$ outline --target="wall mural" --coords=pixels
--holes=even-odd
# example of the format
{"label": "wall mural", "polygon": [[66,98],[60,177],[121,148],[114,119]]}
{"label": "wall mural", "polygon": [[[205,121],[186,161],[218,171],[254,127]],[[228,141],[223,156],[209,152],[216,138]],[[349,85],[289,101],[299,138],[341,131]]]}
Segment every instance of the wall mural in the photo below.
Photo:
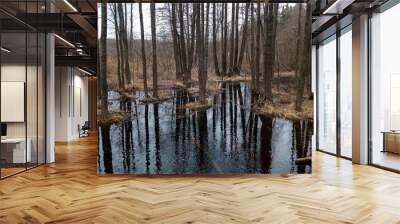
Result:
{"label": "wall mural", "polygon": [[98,119],[99,125],[98,172],[120,174],[221,174],[270,173],[311,173],[311,141],[313,133],[313,95],[311,91],[311,8],[308,4],[255,3],[99,3],[99,79]]}

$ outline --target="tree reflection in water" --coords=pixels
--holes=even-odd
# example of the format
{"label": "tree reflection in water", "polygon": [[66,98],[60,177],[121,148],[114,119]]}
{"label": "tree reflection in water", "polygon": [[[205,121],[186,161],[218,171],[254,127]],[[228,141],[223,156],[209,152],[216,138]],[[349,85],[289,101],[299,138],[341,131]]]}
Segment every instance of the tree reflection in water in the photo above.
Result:
{"label": "tree reflection in water", "polygon": [[[187,91],[181,90],[174,92],[176,98],[153,104],[144,104],[139,101],[143,94],[138,91],[136,100],[131,102],[111,103],[110,108],[118,107],[130,114],[129,119],[123,122],[115,124],[108,128],[101,127],[100,131],[99,158],[99,172],[147,174],[211,174],[234,173],[311,173],[311,164],[295,164],[296,158],[307,157],[311,156],[311,140],[313,124],[310,120],[298,121],[294,122],[279,118],[271,118],[258,115],[251,110],[251,106],[254,100],[251,93],[251,89],[244,83],[228,84],[224,82],[222,92],[211,97],[212,107],[203,111],[195,111],[185,108],[186,103],[198,100],[189,95]],[[107,147],[109,142],[111,150],[101,150]],[[107,139],[107,132],[110,139],[108,143],[103,138]],[[134,103],[135,109],[131,110]]]}

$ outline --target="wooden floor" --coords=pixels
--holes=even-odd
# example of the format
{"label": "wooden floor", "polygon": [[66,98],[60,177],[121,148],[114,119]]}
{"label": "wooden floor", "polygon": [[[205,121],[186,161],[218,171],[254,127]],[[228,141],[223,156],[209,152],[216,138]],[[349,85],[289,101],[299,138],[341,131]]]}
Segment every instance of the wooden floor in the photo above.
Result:
{"label": "wooden floor", "polygon": [[396,170],[400,170],[400,155],[398,154],[393,153],[389,152],[383,152],[376,150],[373,155],[373,163],[381,166],[390,168]]}
{"label": "wooden floor", "polygon": [[199,177],[195,176],[177,177],[98,176],[96,172],[96,145],[95,138],[87,138],[83,140],[57,146],[57,163],[40,167],[7,179],[0,181],[0,223],[143,223],[370,223],[377,224],[400,223],[400,175],[372,167],[353,165],[347,160],[340,159],[321,153],[315,152],[313,158],[313,175],[279,176],[263,175],[219,177]]}

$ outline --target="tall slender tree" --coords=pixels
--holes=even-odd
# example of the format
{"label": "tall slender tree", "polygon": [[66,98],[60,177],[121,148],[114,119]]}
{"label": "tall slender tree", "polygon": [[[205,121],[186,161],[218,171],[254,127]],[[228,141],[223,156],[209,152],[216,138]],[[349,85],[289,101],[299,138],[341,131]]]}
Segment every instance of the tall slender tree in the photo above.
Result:
{"label": "tall slender tree", "polygon": [[122,63],[123,67],[124,76],[126,83],[124,83],[129,85],[132,84],[132,76],[130,70],[128,48],[129,50],[128,43],[128,39],[127,37],[128,35],[126,27],[126,18],[124,15],[124,11],[122,3],[118,3],[117,7],[119,18],[119,36],[121,43],[121,53],[123,64]]}
{"label": "tall slender tree", "polygon": [[209,15],[210,3],[206,3],[205,25],[204,38],[204,65],[205,81],[207,81],[208,67],[208,53],[209,33]]}
{"label": "tall slender tree", "polygon": [[152,58],[153,56],[152,67],[153,95],[154,98],[158,98],[158,89],[157,85],[158,81],[157,82],[158,77],[157,68],[157,50],[156,27],[156,17],[155,13],[156,13],[155,3],[150,3],[151,28],[152,44]]}
{"label": "tall slender tree", "polygon": [[[133,52],[133,42],[134,38],[133,25],[133,4],[130,4],[130,29],[129,46],[129,51],[132,52]],[[134,72],[133,73],[134,75]]]}
{"label": "tall slender tree", "polygon": [[296,94],[296,99],[295,108],[297,111],[301,111],[302,109],[303,98],[305,85],[305,81],[306,77],[310,75],[311,51],[311,9],[311,4],[307,2],[306,9],[306,13],[304,29],[304,40],[303,55],[302,53],[303,59],[301,65],[301,71],[300,75],[298,79],[298,84]]}
{"label": "tall slender tree", "polygon": [[180,29],[180,33],[179,37],[180,41],[180,52],[181,58],[180,56],[181,62],[181,70],[183,74],[184,80],[185,82],[189,81],[189,77],[187,65],[186,48],[185,38],[184,31],[185,27],[184,20],[184,14],[183,3],[179,3],[179,8],[178,13],[179,17]]}
{"label": "tall slender tree", "polygon": [[191,78],[191,73],[193,66],[194,57],[195,43],[195,29],[196,21],[195,21],[197,17],[196,13],[198,13],[194,10],[194,6],[192,3],[192,9],[191,22],[191,26],[190,31],[191,29],[190,38],[190,42],[188,54],[188,65],[189,81]]}
{"label": "tall slender tree", "polygon": [[222,71],[222,75],[226,75],[227,73],[227,42],[228,40],[227,35],[228,31],[227,16],[227,7],[228,9],[227,3],[223,3],[222,22],[221,26],[222,38],[222,53],[221,57]]}
{"label": "tall slender tree", "polygon": [[206,101],[204,85],[204,62],[205,57],[204,46],[204,7],[203,3],[197,3],[196,8],[197,8],[198,16],[197,14],[198,19],[196,21],[196,49],[198,56],[198,76],[199,82],[200,98],[200,102],[205,103]]}
{"label": "tall slender tree", "polygon": [[141,37],[141,44],[142,62],[143,83],[144,87],[145,97],[148,97],[148,93],[147,78],[147,73],[146,54],[145,45],[144,28],[143,19],[142,4],[143,3],[139,2],[139,17],[140,21]]}
{"label": "tall slender tree", "polygon": [[264,16],[265,32],[264,53],[263,52],[264,58],[264,95],[266,99],[270,102],[272,102],[272,82],[274,73],[275,49],[276,25],[278,9],[277,5],[274,3],[270,3],[265,6]]}
{"label": "tall slender tree", "polygon": [[242,34],[242,38],[238,60],[236,70],[237,73],[240,73],[243,59],[245,50],[246,48],[247,35],[248,23],[248,14],[249,8],[251,3],[246,3],[245,10],[245,15],[243,25]]}
{"label": "tall slender tree", "polygon": [[297,26],[296,43],[295,60],[295,76],[297,79],[298,75],[300,66],[299,62],[299,58],[301,42],[301,20],[302,8],[302,4],[298,4],[298,21]]}
{"label": "tall slender tree", "polygon": [[210,3],[206,3],[206,7],[205,16],[204,13],[204,8],[202,8],[202,21],[203,25],[205,22],[205,26],[203,32],[204,37],[202,41],[203,43],[203,48],[202,52],[204,59],[203,58],[202,73],[202,77],[200,85],[201,93],[201,98],[202,102],[207,103],[207,89],[208,69],[208,50],[209,30],[209,11]]}
{"label": "tall slender tree", "polygon": [[[106,3],[101,3],[101,24],[99,52],[99,87],[102,116],[107,119],[109,113],[108,110],[108,95],[107,72],[107,7]],[[104,167],[105,168],[104,173],[113,173],[112,160],[112,156],[110,138],[110,127],[107,122],[103,122],[105,123],[100,123],[100,130],[102,142],[103,155]]]}
{"label": "tall slender tree", "polygon": [[108,113],[108,95],[107,72],[107,4],[103,3],[101,5],[101,11],[102,15],[101,20],[101,31],[100,35],[99,52],[99,62],[100,60],[99,67],[99,90],[101,102],[101,107],[102,115],[107,115]]}
{"label": "tall slender tree", "polygon": [[114,21],[114,26],[116,38],[116,42],[117,58],[117,68],[118,86],[119,88],[123,88],[124,84],[124,78],[122,72],[121,49],[120,51],[121,45],[119,35],[119,24],[117,12],[117,8],[116,4],[112,4],[112,6],[110,6],[111,11],[113,15]]}
{"label": "tall slender tree", "polygon": [[216,22],[216,3],[213,3],[213,16],[212,21],[213,25],[212,30],[213,34],[213,53],[214,67],[215,73],[218,77],[219,76],[221,75],[219,69],[218,59],[217,52],[217,29],[218,25]]}
{"label": "tall slender tree", "polygon": [[174,59],[175,63],[176,79],[178,80],[182,80],[181,64],[180,59],[180,48],[179,44],[177,27],[176,10],[176,4],[171,4],[171,21],[170,19],[171,27],[171,31],[173,42]]}
{"label": "tall slender tree", "polygon": [[256,34],[256,43],[255,62],[255,68],[256,80],[255,85],[256,83],[255,89],[259,94],[260,92],[260,71],[261,45],[260,41],[261,37],[261,7],[260,0],[258,0],[257,5],[257,15]]}
{"label": "tall slender tree", "polygon": [[236,3],[235,16],[235,29],[234,46],[234,57],[232,71],[233,73],[237,73],[238,71],[237,63],[238,61],[239,42],[239,19],[240,3]]}
{"label": "tall slender tree", "polygon": [[251,85],[252,83],[252,88],[254,89],[256,85],[255,82],[256,82],[255,77],[256,79],[255,68],[255,27],[258,25],[255,23],[254,16],[254,4],[252,3],[250,3],[250,67],[252,80]]}
{"label": "tall slender tree", "polygon": [[230,44],[231,48],[230,46],[229,65],[229,74],[231,75],[233,72],[234,63],[235,57],[234,59],[235,49],[235,14],[235,3],[232,3],[231,8],[231,27]]}

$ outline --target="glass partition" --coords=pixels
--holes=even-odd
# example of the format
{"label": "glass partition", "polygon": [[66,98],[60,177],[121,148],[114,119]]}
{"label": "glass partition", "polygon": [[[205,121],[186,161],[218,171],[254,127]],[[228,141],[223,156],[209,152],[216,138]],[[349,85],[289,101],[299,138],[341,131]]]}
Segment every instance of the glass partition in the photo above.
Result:
{"label": "glass partition", "polygon": [[371,147],[371,162],[376,165],[396,170],[400,170],[400,102],[399,98],[400,94],[400,66],[398,54],[400,51],[400,31],[396,28],[400,19],[400,5],[397,5],[382,13],[374,15],[371,19],[371,32],[372,36],[371,51],[371,64],[372,68],[371,77],[370,119],[371,123],[370,127]]}
{"label": "glass partition", "polygon": [[343,30],[340,39],[340,104],[340,151],[341,155],[348,158],[352,158],[352,38],[351,25]]}
{"label": "glass partition", "polygon": [[[1,96],[0,101],[1,140],[0,149],[0,178],[4,178],[37,166],[37,165],[45,163],[45,70],[44,68],[46,55],[45,48],[46,41],[44,34],[32,27],[16,19],[11,15],[0,12],[0,45],[1,49],[0,66],[0,83]],[[0,7],[12,8],[18,13],[38,13],[43,10],[44,1],[36,1],[27,3],[27,1],[0,2]]]}
{"label": "glass partition", "polygon": [[1,36],[2,57],[1,64],[1,118],[2,134],[1,145],[2,167],[2,178],[22,171],[26,169],[26,162],[31,162],[31,152],[26,142],[27,127],[26,124],[26,113],[25,109],[27,68],[26,64],[27,58],[27,49],[26,47],[27,37],[25,32],[4,33],[4,31]]}
{"label": "glass partition", "polygon": [[27,32],[27,50],[28,54],[27,69],[26,101],[27,125],[27,149],[29,153],[30,157],[27,164],[27,168],[33,167],[37,165],[38,153],[38,143],[37,139],[38,125],[38,106],[37,108],[38,102],[37,100],[38,96],[38,87],[37,89],[38,79],[38,47],[37,49],[38,41],[38,34],[35,32]]}
{"label": "glass partition", "polygon": [[336,122],[336,78],[337,74],[336,69],[336,36],[332,36],[332,37],[321,43],[318,48],[318,87],[318,104],[317,108],[318,112],[318,149],[324,151],[331,153],[336,153],[336,135],[337,131]]}

